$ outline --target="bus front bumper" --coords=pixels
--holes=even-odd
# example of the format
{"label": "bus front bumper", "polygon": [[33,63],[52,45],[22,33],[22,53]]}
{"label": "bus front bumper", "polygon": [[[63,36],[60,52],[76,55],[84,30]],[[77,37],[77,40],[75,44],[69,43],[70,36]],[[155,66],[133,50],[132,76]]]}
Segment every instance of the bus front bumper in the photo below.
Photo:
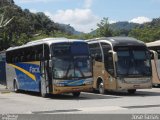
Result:
{"label": "bus front bumper", "polygon": [[151,89],[152,88],[152,84],[151,80],[148,80],[151,78],[146,78],[148,79],[144,82],[145,81],[137,81],[137,78],[126,78],[126,81],[124,81],[118,80],[117,83],[117,89],[120,90],[136,89]]}
{"label": "bus front bumper", "polygon": [[54,84],[53,89],[53,94],[59,94],[68,93],[81,92],[88,92],[93,90],[93,89],[92,85],[77,86],[71,86],[67,87],[69,86],[65,87],[67,86],[59,87],[61,86],[55,86]]}

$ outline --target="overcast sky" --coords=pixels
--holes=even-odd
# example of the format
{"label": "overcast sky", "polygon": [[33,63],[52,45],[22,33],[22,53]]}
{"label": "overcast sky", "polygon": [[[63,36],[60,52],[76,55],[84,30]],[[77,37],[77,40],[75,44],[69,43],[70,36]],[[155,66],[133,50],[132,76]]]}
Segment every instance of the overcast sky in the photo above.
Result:
{"label": "overcast sky", "polygon": [[105,17],[109,18],[109,22],[111,23],[119,21],[127,21],[137,23],[142,23],[150,21],[154,18],[156,18],[160,17],[160,0],[14,0],[16,4],[23,8],[24,9],[28,9],[32,12],[43,12],[48,16],[55,22],[63,23],[65,24],[69,24],[75,28],[76,30],[84,32],[90,32],[92,28],[93,29],[96,29],[98,21],[99,22],[104,17]]}

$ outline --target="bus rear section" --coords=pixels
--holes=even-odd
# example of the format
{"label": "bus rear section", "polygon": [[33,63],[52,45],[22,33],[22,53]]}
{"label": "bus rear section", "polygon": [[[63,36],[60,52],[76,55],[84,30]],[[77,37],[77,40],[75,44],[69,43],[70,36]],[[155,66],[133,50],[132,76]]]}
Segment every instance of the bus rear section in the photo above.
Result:
{"label": "bus rear section", "polygon": [[13,87],[15,91],[20,90],[33,91],[40,92],[43,97],[49,94],[57,94],[72,93],[75,97],[79,96],[82,91],[92,91],[92,85],[93,81],[92,76],[92,71],[91,58],[89,52],[88,44],[86,42],[79,40],[74,40],[58,38],[57,39],[51,38],[46,38],[48,39],[43,39],[36,42],[31,42],[25,45],[19,47],[11,48],[7,50],[7,81],[11,82],[13,83]]}
{"label": "bus rear section", "polygon": [[106,90],[113,91],[126,90],[130,93],[132,93],[132,94],[136,92],[136,89],[145,89],[150,88],[152,87],[151,83],[152,73],[150,59],[150,54],[145,44],[144,43],[133,38],[127,37],[110,37],[108,38],[100,38],[89,40],[88,41],[90,48],[93,60],[93,75],[94,81],[93,88],[97,90],[101,93],[105,93]]}
{"label": "bus rear section", "polygon": [[153,74],[152,81],[153,86],[158,87],[160,87],[160,50],[159,45],[160,47],[160,42],[158,39],[158,41],[147,43],[147,46],[151,53],[151,57],[152,69],[153,72],[151,73]]}

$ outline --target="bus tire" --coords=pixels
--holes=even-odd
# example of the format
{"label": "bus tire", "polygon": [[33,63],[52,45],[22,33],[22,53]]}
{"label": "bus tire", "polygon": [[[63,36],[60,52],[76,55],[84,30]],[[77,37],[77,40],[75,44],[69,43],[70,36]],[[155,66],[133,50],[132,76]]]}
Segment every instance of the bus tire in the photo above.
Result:
{"label": "bus tire", "polygon": [[13,91],[17,93],[18,93],[18,85],[16,80],[14,80],[13,85]]}
{"label": "bus tire", "polygon": [[72,93],[74,97],[79,97],[80,96],[80,92],[74,92]]}
{"label": "bus tire", "polygon": [[105,90],[103,81],[101,80],[98,86],[99,93],[101,94],[105,94]]}
{"label": "bus tire", "polygon": [[128,92],[130,94],[135,94],[136,90],[137,89],[129,89]]}

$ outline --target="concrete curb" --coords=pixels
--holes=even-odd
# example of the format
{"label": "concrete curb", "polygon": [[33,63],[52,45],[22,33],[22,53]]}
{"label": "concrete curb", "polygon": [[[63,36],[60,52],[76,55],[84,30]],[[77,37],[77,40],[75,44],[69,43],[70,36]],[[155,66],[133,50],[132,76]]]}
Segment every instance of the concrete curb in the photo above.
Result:
{"label": "concrete curb", "polygon": [[10,93],[11,92],[6,86],[2,85],[0,85],[0,94]]}

